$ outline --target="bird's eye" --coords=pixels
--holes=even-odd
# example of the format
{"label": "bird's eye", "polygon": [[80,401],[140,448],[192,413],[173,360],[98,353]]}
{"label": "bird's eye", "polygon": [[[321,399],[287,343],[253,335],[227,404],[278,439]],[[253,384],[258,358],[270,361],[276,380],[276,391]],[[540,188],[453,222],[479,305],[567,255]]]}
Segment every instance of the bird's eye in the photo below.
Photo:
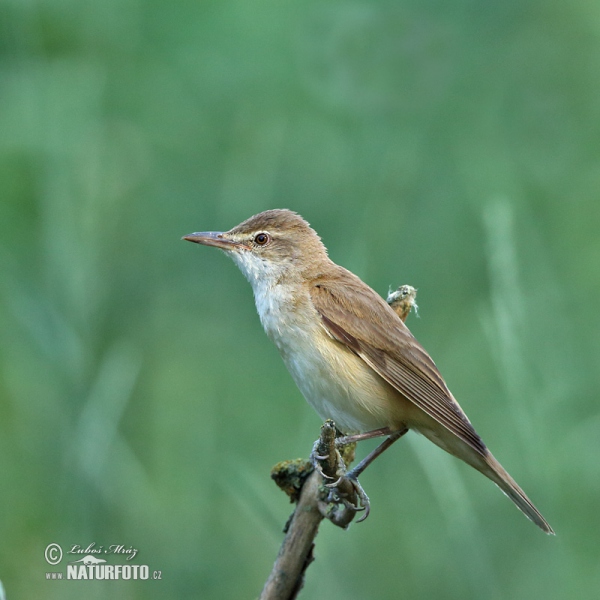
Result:
{"label": "bird's eye", "polygon": [[267,244],[270,239],[269,235],[265,233],[259,233],[254,237],[254,242],[258,245],[263,246]]}

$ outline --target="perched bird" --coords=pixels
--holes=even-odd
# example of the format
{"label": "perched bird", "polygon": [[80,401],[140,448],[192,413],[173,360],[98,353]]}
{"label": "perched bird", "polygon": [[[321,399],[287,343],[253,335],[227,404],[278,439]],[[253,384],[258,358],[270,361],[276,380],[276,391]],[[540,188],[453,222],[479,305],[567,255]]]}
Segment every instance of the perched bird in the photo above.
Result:
{"label": "perched bird", "polygon": [[[433,361],[391,307],[374,291],[354,274],[331,261],[319,236],[301,216],[289,210],[268,210],[252,217],[226,232],[204,232],[187,235],[183,239],[224,250],[234,261],[252,285],[257,310],[266,333],[275,344],[295,382],[306,399],[323,419],[333,419],[348,441],[384,435],[389,437],[371,454],[376,456],[409,429],[418,431],[441,448],[466,462],[496,483],[527,517],[547,533],[553,533],[552,528],[522,490],[489,451],[452,395]],[[356,476],[364,467],[364,460],[349,476]]]}

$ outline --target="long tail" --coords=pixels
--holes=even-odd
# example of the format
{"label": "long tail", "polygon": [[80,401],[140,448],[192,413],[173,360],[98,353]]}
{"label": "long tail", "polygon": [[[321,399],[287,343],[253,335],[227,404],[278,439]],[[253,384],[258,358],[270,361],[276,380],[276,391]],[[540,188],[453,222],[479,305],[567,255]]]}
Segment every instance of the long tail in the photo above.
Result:
{"label": "long tail", "polygon": [[528,518],[545,532],[553,535],[555,533],[549,524],[523,491],[509,474],[493,456],[490,452],[485,458],[485,465],[475,467],[495,483],[516,505]]}
{"label": "long tail", "polygon": [[528,518],[545,532],[554,535],[554,531],[524,492],[484,445],[483,452],[477,451],[456,435],[448,430],[442,430],[432,427],[412,426],[441,448],[472,466],[494,482],[515,504]]}

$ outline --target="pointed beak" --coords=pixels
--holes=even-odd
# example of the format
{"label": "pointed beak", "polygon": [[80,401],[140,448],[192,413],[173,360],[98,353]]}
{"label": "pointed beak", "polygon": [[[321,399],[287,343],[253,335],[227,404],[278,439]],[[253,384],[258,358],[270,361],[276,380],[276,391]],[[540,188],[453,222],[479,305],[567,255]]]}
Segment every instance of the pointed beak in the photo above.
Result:
{"label": "pointed beak", "polygon": [[208,246],[213,246],[225,250],[232,250],[239,247],[241,243],[235,242],[225,237],[223,232],[196,232],[185,236],[181,239]]}

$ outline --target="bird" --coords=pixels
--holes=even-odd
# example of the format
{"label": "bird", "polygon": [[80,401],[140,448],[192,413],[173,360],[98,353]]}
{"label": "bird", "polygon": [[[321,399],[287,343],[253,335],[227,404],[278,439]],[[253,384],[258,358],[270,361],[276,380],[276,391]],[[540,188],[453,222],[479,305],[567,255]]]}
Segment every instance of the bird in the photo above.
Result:
{"label": "bird", "polygon": [[[347,442],[387,435],[383,443],[348,474],[355,481],[366,465],[409,430],[416,431],[447,452],[470,465],[494,482],[530,520],[548,534],[554,534],[553,529],[515,481],[493,456],[450,391],[434,362],[391,306],[356,275],[331,260],[321,238],[303,217],[289,209],[272,209],[254,215],[228,231],[197,232],[184,236],[184,240],[221,249],[233,260],[252,286],[257,311],[266,334],[275,345],[301,393],[322,419],[332,419]],[[408,301],[415,302],[412,294]]]}

